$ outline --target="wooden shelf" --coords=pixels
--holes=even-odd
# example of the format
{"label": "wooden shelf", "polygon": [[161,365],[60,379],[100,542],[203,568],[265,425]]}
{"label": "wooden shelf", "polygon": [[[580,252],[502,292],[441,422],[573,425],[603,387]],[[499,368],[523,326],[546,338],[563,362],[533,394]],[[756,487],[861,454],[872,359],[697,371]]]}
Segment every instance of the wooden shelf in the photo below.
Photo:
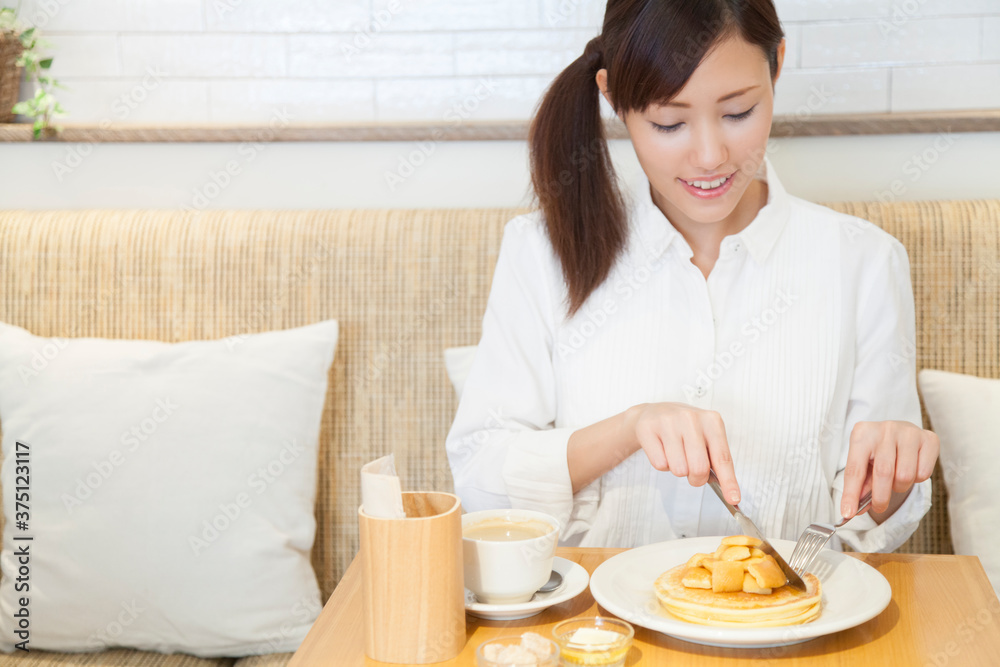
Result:
{"label": "wooden shelf", "polygon": [[[435,141],[521,141],[527,138],[528,123],[523,121],[481,123],[443,124],[295,125],[273,128],[265,126],[160,126],[63,124],[63,130],[57,137],[42,140],[70,143],[290,142]],[[949,132],[1000,132],[1000,110],[968,110],[970,111],[810,116],[776,116],[772,128],[772,137],[879,135]],[[31,129],[28,124],[0,124],[0,142],[32,142]],[[618,139],[628,138],[624,126],[616,121],[608,122],[608,137]]]}

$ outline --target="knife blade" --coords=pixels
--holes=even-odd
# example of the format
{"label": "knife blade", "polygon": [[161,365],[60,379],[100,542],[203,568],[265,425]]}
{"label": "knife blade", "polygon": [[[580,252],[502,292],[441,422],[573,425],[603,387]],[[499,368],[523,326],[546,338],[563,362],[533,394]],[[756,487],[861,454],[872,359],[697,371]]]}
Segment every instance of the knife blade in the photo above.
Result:
{"label": "knife blade", "polygon": [[763,552],[772,556],[778,564],[788,580],[788,585],[803,592],[807,592],[807,586],[799,575],[794,572],[783,558],[772,546],[752,521],[739,509],[738,505],[731,504],[724,496],[716,474],[710,468],[708,484],[738,522],[742,531],[747,535],[760,540],[761,544],[757,547]]}

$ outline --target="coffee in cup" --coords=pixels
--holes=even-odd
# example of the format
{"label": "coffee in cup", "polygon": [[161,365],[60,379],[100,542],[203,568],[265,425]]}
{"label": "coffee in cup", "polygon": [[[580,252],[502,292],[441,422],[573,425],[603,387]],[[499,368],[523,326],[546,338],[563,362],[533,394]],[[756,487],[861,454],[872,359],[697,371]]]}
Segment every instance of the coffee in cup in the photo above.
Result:
{"label": "coffee in cup", "polygon": [[559,535],[559,521],[548,514],[528,510],[503,509],[474,512],[462,515],[463,549],[465,587],[472,591],[480,602],[487,604],[514,604],[528,601],[549,578]]}
{"label": "coffee in cup", "polygon": [[463,537],[468,539],[498,541],[515,541],[532,539],[546,535],[555,529],[547,522],[532,519],[526,520],[515,520],[503,518],[489,518],[463,528]]}

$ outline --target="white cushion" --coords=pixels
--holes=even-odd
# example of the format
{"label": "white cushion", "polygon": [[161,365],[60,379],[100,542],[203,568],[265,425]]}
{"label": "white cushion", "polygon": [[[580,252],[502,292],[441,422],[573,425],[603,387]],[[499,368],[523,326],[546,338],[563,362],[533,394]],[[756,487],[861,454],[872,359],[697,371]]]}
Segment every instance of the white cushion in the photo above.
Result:
{"label": "white cushion", "polygon": [[471,369],[477,348],[477,346],[466,346],[445,349],[445,362],[449,379],[457,395],[460,399],[464,389],[464,385]]}
{"label": "white cushion", "polygon": [[[338,332],[336,320],[304,327],[212,341],[179,342],[42,338],[0,322],[0,409],[4,527],[0,597],[0,649],[10,653],[19,640],[11,625],[27,597],[29,648],[73,652],[120,646],[209,657],[295,651],[320,611],[320,594],[309,556],[314,539],[318,434]],[[19,565],[15,550],[28,548],[26,589],[15,588]],[[26,517],[14,503],[16,487],[26,487]],[[27,452],[27,481],[18,467],[18,452]]]}
{"label": "white cushion", "polygon": [[940,462],[949,496],[948,508],[952,539],[956,553],[979,556],[995,590],[1000,591],[1000,499],[996,491],[1000,476],[1000,380],[983,378],[935,370],[922,370],[919,375],[919,384],[932,425],[941,442]]}

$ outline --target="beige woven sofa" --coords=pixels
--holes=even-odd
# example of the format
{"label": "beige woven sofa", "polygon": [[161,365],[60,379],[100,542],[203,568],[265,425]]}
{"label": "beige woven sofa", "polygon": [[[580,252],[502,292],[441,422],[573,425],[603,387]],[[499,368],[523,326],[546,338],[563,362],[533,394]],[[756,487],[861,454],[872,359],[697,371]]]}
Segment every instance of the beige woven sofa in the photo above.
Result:
{"label": "beige woven sofa", "polygon": [[[364,462],[393,451],[406,488],[448,490],[452,484],[442,444],[457,404],[442,361],[444,347],[475,344],[504,224],[517,210],[413,210],[409,211],[239,212],[188,213],[148,211],[0,211],[0,319],[45,336],[93,336],[173,341],[216,338],[244,332],[288,328],[336,317],[342,328],[322,425],[317,506],[318,531],[312,557],[325,601],[357,550],[358,467]],[[878,204],[858,203],[833,206],[882,226],[908,246],[917,304],[917,366],[1000,378],[1000,201]],[[0,663],[23,665],[112,665],[186,667],[206,665],[275,666],[286,664],[291,654],[213,660],[121,650],[93,654],[60,654],[34,650],[28,656],[0,657]],[[944,492],[939,470],[932,513],[902,551],[947,553],[951,551]]]}

